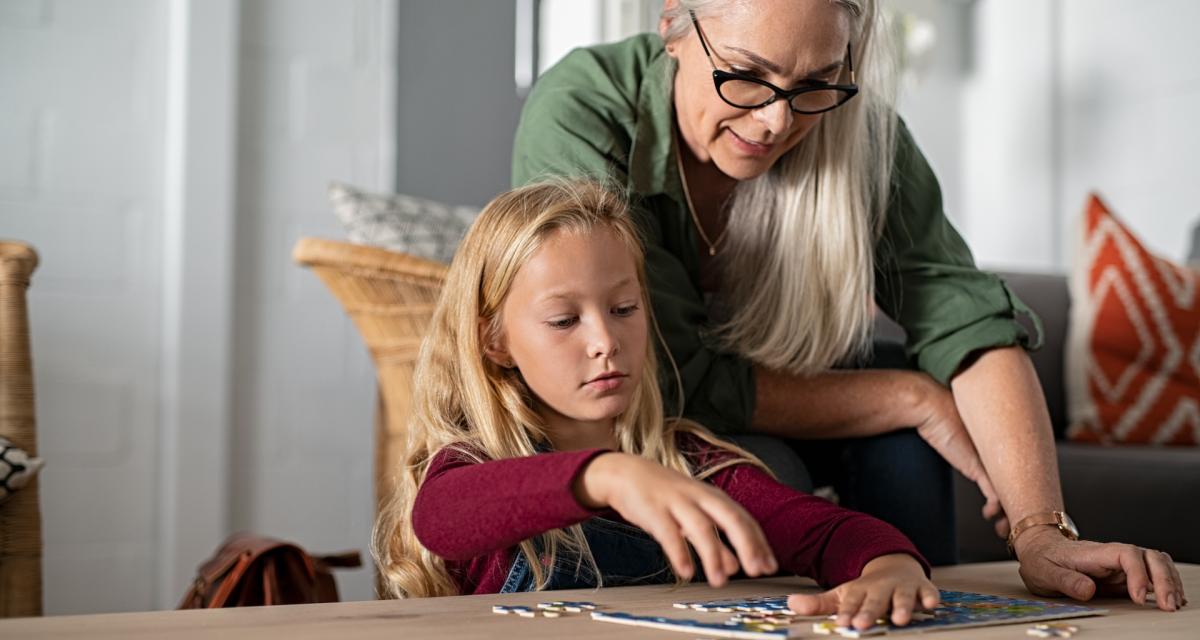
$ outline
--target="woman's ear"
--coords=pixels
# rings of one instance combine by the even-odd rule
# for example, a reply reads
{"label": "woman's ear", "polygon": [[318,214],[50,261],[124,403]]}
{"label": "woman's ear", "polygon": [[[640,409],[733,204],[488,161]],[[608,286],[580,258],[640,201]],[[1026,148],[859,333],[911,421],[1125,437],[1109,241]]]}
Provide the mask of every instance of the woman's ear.
{"label": "woman's ear", "polygon": [[490,329],[490,322],[481,317],[478,322],[479,340],[485,357],[499,367],[512,369],[516,366],[506,347],[504,337],[493,335]]}
{"label": "woman's ear", "polygon": [[[664,6],[658,24],[658,32],[665,42],[666,36],[669,26],[669,22],[666,16],[668,11],[672,9],[678,4],[678,0],[664,0]],[[666,52],[673,57],[674,55],[674,48],[673,43],[668,42],[665,46]]]}

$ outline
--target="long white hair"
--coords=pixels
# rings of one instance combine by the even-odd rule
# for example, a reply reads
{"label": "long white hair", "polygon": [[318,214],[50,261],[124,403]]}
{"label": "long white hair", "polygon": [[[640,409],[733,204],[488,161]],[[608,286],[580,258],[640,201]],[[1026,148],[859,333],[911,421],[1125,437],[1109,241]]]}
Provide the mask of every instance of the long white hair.
{"label": "long white hair", "polygon": [[[727,236],[719,265],[725,285],[722,295],[730,316],[712,328],[715,336],[728,349],[766,367],[795,374],[813,373],[865,355],[871,342],[875,285],[874,246],[882,233],[891,182],[897,120],[894,107],[896,78],[890,34],[876,0],[823,0],[845,9],[851,18],[851,47],[859,94],[843,106],[824,114],[818,124],[793,148],[760,177],[740,182],[730,198]],[[692,30],[689,9],[699,17],[720,15],[738,0],[680,0],[663,12],[667,42],[689,35]]]}

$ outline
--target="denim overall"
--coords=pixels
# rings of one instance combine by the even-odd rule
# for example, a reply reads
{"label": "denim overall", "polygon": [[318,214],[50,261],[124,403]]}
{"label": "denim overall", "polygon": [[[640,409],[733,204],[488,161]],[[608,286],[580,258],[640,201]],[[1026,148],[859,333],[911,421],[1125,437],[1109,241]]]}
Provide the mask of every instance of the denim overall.
{"label": "denim overall", "polygon": [[[641,584],[661,584],[675,581],[659,542],[640,529],[625,523],[599,517],[594,517],[582,523],[582,529],[603,579],[603,586],[625,586]],[[545,590],[596,588],[598,582],[589,564],[579,563],[577,555],[560,551],[553,567],[549,568],[549,581]],[[535,591],[534,575],[524,554],[518,551],[500,593]]]}

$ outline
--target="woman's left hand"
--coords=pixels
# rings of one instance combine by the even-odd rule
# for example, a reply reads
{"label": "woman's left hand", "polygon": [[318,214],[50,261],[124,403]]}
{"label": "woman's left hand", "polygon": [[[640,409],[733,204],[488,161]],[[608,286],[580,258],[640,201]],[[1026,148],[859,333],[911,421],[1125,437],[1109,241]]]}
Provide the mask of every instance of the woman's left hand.
{"label": "woman's left hand", "polygon": [[1100,543],[1089,541],[1071,541],[1050,528],[1028,531],[1017,539],[1016,552],[1020,562],[1019,574],[1032,593],[1045,596],[1065,595],[1084,602],[1099,593],[1112,596],[1127,594],[1135,603],[1146,604],[1148,591],[1155,593],[1155,605],[1163,611],[1174,611],[1187,603],[1181,577],[1170,556],[1162,552],[1119,543]]}
{"label": "woman's left hand", "polygon": [[795,594],[788,597],[788,607],[799,615],[812,615],[837,614],[837,625],[864,630],[874,625],[880,618],[885,618],[890,610],[892,623],[902,626],[911,622],[914,612],[935,607],[940,601],[939,591],[925,575],[923,568],[913,557],[906,554],[892,554],[875,558],[865,565],[860,577],[823,593],[813,595]]}

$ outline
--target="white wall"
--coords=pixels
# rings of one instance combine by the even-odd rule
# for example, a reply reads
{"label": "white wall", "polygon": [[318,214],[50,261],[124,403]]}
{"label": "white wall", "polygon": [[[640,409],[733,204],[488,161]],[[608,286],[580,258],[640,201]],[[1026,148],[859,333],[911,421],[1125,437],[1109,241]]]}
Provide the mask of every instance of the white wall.
{"label": "white wall", "polygon": [[657,31],[657,22],[662,6],[662,0],[541,0],[539,4],[540,11],[538,41],[538,69],[540,74],[552,66],[573,49],[608,42],[614,42],[644,31]]}
{"label": "white wall", "polygon": [[[383,191],[393,187],[396,0],[56,0],[6,0],[0,4],[0,236],[31,241],[43,257],[30,291],[40,448],[48,463],[42,474],[45,612],[55,614],[170,608],[179,600],[198,564],[233,529],[249,529],[295,540],[315,552],[367,547],[372,512],[371,440],[374,382],[370,364],[355,331],[314,276],[291,263],[289,250],[301,235],[343,236],[325,200],[325,184],[338,178]],[[371,573],[365,569],[340,576],[343,599],[371,598]]]}
{"label": "white wall", "polygon": [[1069,266],[1086,194],[1095,188],[1152,249],[1176,261],[1185,258],[1194,224],[1200,223],[1200,181],[1195,180],[1200,162],[1200,127],[1193,114],[1200,112],[1200,46],[1191,29],[1200,21],[1200,5],[1188,0],[946,0],[928,1],[910,0],[896,5],[914,5],[935,15],[940,24],[933,71],[902,101],[902,109],[942,181],[948,211],[983,266],[1000,269],[1065,271]]}
{"label": "white wall", "polygon": [[1109,204],[1150,247],[1167,257],[1178,260],[1186,256],[1193,226],[1200,223],[1200,68],[1200,41],[1195,30],[1200,23],[1200,4],[1190,0],[1061,0],[1059,129],[1058,140],[1061,171],[1060,208],[1073,234],[1087,191],[1098,189]]}
{"label": "white wall", "polygon": [[[384,192],[392,189],[394,41],[396,14],[393,0],[247,0],[242,2],[240,103],[238,136],[239,178],[237,193],[238,217],[232,510],[234,527],[287,537],[316,552],[358,548],[366,552],[373,515],[373,449],[374,371],[358,335],[336,301],[313,274],[291,263],[290,250],[301,236],[345,237],[324,196],[327,183],[334,178]],[[343,599],[370,599],[373,594],[371,571],[339,572]]]}
{"label": "white wall", "polygon": [[157,468],[162,278],[167,10],[164,4],[151,0],[96,2],[0,2],[0,236],[28,240],[42,256],[29,293],[40,452],[48,462],[40,478],[43,520],[45,612],[51,614],[152,608],[155,604],[157,553]]}

